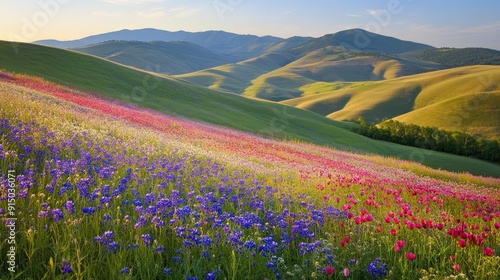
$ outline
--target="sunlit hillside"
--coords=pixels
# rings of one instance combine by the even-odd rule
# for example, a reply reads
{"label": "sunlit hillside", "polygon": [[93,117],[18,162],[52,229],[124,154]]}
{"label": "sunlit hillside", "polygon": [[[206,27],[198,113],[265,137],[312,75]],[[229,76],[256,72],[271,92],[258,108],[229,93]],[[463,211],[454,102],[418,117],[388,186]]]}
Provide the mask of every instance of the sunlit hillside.
{"label": "sunlit hillside", "polygon": [[500,86],[497,82],[500,78],[500,66],[469,66],[438,71],[384,81],[368,83],[356,83],[350,84],[339,90],[330,90],[325,83],[321,86],[328,92],[287,101],[282,103],[313,111],[336,120],[355,120],[360,116],[371,122],[379,122],[385,118],[394,118],[401,121],[426,126],[435,126],[443,129],[463,131],[472,134],[476,134],[490,138],[500,138],[500,113],[498,109],[500,102]]}

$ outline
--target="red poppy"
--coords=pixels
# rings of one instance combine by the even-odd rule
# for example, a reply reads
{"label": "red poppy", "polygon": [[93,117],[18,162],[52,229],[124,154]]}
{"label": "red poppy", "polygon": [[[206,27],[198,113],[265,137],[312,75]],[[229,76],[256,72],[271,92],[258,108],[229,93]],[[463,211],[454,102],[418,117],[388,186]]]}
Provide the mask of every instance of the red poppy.
{"label": "red poppy", "polygon": [[459,242],[458,243],[461,248],[462,248],[466,247],[467,243],[467,241],[463,239],[461,239],[457,241]]}
{"label": "red poppy", "polygon": [[415,254],[410,252],[406,252],[405,255],[408,260],[412,261],[416,259],[416,255]]}
{"label": "red poppy", "polygon": [[490,248],[486,247],[484,247],[482,248],[484,255],[488,256],[492,256],[494,254],[494,250]]}

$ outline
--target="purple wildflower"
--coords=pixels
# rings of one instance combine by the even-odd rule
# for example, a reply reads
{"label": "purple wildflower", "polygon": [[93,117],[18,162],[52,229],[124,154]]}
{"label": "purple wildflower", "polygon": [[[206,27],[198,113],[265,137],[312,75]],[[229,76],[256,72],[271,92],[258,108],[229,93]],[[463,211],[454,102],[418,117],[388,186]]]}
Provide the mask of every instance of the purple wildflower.
{"label": "purple wildflower", "polygon": [[150,234],[143,234],[141,237],[143,241],[146,245],[146,246],[150,246],[152,242],[152,238]]}
{"label": "purple wildflower", "polygon": [[74,204],[72,200],[68,200],[65,204],[64,207],[69,214],[70,212],[70,214],[75,212],[74,208]]}
{"label": "purple wildflower", "polygon": [[63,259],[63,265],[61,267],[62,274],[67,274],[72,272],[72,269],[71,269],[69,261],[68,261],[65,259]]}
{"label": "purple wildflower", "polygon": [[62,211],[58,208],[54,209],[51,212],[54,222],[56,222],[56,223],[60,220],[64,218],[64,215]]}

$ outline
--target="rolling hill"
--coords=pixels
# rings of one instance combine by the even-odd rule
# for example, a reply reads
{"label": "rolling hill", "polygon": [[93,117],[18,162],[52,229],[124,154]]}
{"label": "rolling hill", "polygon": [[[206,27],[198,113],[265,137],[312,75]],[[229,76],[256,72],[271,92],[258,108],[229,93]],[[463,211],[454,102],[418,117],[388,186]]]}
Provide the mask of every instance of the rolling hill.
{"label": "rolling hill", "polygon": [[98,56],[115,62],[145,70],[168,74],[181,74],[191,72],[226,64],[235,60],[227,55],[222,55],[195,44],[181,41],[166,42],[162,41],[143,42],[137,41],[109,41],[74,49],[75,50],[81,52]]}
{"label": "rolling hill", "polygon": [[[251,64],[251,69],[246,69],[247,63],[231,64],[216,68],[186,74],[178,77],[204,86],[243,94],[248,97],[253,97],[275,101],[279,101],[311,94],[311,93],[303,90],[306,86],[322,82],[351,82],[381,80],[431,71],[446,68],[443,65],[436,63],[419,59],[413,56],[399,56],[398,54],[433,48],[427,45],[405,41],[372,33],[359,29],[353,29],[339,32],[311,40],[287,49],[283,49],[279,52],[288,55],[286,63],[277,68],[262,67],[256,71]],[[369,43],[365,43],[362,48],[355,47],[360,36],[370,38]],[[257,60],[266,61],[266,58]],[[270,64],[276,66],[275,62]]]}
{"label": "rolling hill", "polygon": [[319,82],[338,82],[347,83],[354,82],[383,80],[425,72],[437,70],[443,68],[441,65],[433,63],[414,60],[407,60],[395,56],[377,53],[370,53],[351,51],[346,50],[341,47],[333,47],[329,46],[318,50],[313,51],[285,66],[267,73],[253,80],[251,86],[246,88],[243,94],[248,97],[256,97],[275,101],[279,101],[308,95],[313,93],[306,91],[308,85],[315,84]]}
{"label": "rolling hill", "polygon": [[385,118],[394,118],[400,121],[425,126],[433,126],[447,130],[457,130],[472,134],[476,134],[489,138],[500,138],[500,83],[500,66],[469,66],[449,69],[377,82],[355,83],[341,89],[310,96],[284,101],[285,104],[312,111],[335,120],[354,120],[361,116],[369,122],[379,122]]}
{"label": "rolling hill", "polygon": [[250,81],[273,70],[280,68],[293,61],[295,57],[289,54],[284,53],[272,52],[253,58],[241,62],[229,64],[213,68],[175,76],[175,77],[200,85],[210,88],[227,91],[239,94],[243,93],[246,88],[251,85]]}
{"label": "rolling hill", "polygon": [[230,127],[245,131],[267,136],[305,141],[338,148],[366,153],[373,153],[398,157],[405,159],[415,159],[415,155],[423,155],[420,162],[432,167],[456,171],[466,171],[477,174],[500,176],[500,166],[482,161],[440,153],[430,153],[424,150],[372,140],[348,131],[349,125],[325,118],[315,113],[274,103],[248,99],[237,95],[215,91],[149,72],[131,69],[105,60],[75,52],[23,43],[17,44],[15,49],[11,42],[0,42],[0,67],[8,71],[39,76],[54,82],[82,90],[94,92],[103,98],[127,101],[143,107],[172,115],[182,116],[191,119]]}

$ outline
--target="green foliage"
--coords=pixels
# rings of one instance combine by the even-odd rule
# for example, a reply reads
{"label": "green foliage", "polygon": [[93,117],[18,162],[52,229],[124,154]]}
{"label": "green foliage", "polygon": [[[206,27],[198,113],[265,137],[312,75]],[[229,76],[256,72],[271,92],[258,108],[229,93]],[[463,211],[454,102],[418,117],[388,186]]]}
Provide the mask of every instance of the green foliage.
{"label": "green foliage", "polygon": [[355,130],[361,134],[372,138],[415,147],[465,156],[477,158],[494,162],[500,162],[500,141],[494,140],[486,140],[482,138],[475,138],[474,136],[461,132],[456,131],[452,132],[443,130],[433,127],[426,127],[413,124],[407,124],[393,120],[386,120],[377,125],[367,125],[361,116],[358,120],[361,125]]}
{"label": "green foliage", "polygon": [[455,48],[442,48],[438,49],[428,49],[421,52],[417,57],[421,59],[438,63],[451,67],[455,67],[475,65],[500,65],[500,51],[490,49],[482,48],[463,48],[459,49]]}

